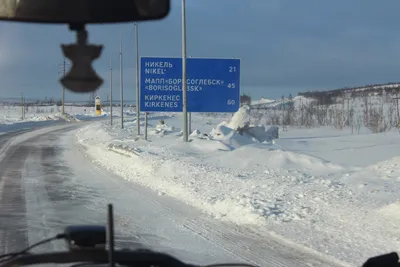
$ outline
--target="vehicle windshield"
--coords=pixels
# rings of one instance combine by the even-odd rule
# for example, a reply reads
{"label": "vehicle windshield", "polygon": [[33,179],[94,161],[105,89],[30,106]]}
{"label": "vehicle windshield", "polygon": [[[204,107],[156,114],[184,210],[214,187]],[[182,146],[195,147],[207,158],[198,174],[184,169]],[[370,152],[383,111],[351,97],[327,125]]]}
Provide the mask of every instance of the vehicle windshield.
{"label": "vehicle windshield", "polygon": [[[117,248],[146,248],[168,253],[190,264],[245,263],[260,266],[360,266],[370,257],[400,249],[400,52],[397,26],[400,1],[337,0],[333,1],[308,0],[300,1],[276,0],[172,0],[170,14],[165,19],[146,22],[97,25],[86,25],[88,43],[104,46],[100,57],[93,62],[93,69],[104,81],[96,92],[81,94],[72,92],[59,82],[74,67],[59,45],[76,42],[76,34],[65,25],[32,24],[0,22],[0,254],[15,252],[59,233],[70,224],[107,224],[106,203],[113,203]],[[64,241],[56,241],[33,249],[37,253],[68,249]]]}

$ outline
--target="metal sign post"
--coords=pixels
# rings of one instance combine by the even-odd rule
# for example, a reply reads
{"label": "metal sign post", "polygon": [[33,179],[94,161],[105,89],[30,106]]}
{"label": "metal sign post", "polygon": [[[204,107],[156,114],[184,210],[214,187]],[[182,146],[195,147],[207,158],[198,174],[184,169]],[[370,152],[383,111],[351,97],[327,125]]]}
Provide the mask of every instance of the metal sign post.
{"label": "metal sign post", "polygon": [[183,138],[185,142],[188,142],[188,120],[187,99],[187,93],[186,62],[186,1],[182,0],[182,100],[183,124]]}
{"label": "metal sign post", "polygon": [[112,68],[112,61],[110,58],[110,124],[112,127],[113,123],[113,89],[112,85],[113,81]]}
{"label": "metal sign post", "polygon": [[139,43],[138,36],[139,38],[138,31],[138,23],[135,23],[135,31],[136,51],[136,110],[137,130],[137,134],[139,137],[140,133],[140,98],[139,79]]}
{"label": "metal sign post", "polygon": [[119,52],[120,58],[120,94],[121,116],[121,129],[125,128],[124,127],[124,119],[123,110],[124,106],[123,101],[123,71],[122,54],[122,36],[121,34],[120,41],[120,54]]}

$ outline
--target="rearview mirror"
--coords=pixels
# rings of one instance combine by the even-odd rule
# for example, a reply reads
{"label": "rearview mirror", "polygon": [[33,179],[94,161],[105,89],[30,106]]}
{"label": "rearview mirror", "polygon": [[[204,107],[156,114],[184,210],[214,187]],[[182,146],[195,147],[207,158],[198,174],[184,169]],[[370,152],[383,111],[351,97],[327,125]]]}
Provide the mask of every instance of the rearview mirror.
{"label": "rearview mirror", "polygon": [[60,81],[65,88],[76,93],[86,93],[95,91],[103,83],[103,79],[97,75],[92,66],[92,62],[101,56],[103,46],[90,44],[88,41],[88,33],[85,28],[86,24],[119,23],[162,19],[168,15],[170,10],[170,0],[0,0],[0,21],[12,21],[32,23],[68,24],[70,29],[76,32],[76,43],[61,45],[62,50],[65,57],[71,60],[72,66],[68,72]]}
{"label": "rearview mirror", "polygon": [[72,25],[77,24],[112,23],[116,23],[162,19],[169,14],[170,6],[170,0],[0,0],[0,20],[7,21],[12,21],[38,23],[68,24]]}

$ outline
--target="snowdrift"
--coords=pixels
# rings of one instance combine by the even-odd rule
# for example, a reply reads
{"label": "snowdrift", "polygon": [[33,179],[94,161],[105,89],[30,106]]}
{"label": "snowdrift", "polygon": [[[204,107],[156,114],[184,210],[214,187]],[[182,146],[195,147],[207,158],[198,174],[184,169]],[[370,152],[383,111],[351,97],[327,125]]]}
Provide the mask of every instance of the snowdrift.
{"label": "snowdrift", "polygon": [[[243,107],[232,117],[207,129],[196,127],[190,136],[191,142],[187,143],[182,142],[180,129],[175,125],[181,125],[171,118],[160,123],[158,118],[150,121],[149,141],[134,137],[134,128],[117,129],[118,125],[111,128],[104,122],[98,122],[81,130],[77,135],[81,143],[87,147],[87,153],[99,164],[128,180],[153,189],[161,194],[166,194],[179,199],[199,209],[215,218],[253,229],[260,234],[271,231],[298,243],[357,265],[367,257],[400,248],[400,231],[397,226],[400,194],[398,158],[377,163],[364,168],[346,166],[294,151],[290,151],[290,142],[283,151],[279,145],[279,128],[250,125],[248,107]],[[328,137],[320,140],[325,150],[333,150],[327,143],[334,137]],[[294,143],[308,146],[301,138]],[[208,121],[202,117],[200,121]],[[375,140],[373,135],[371,142]]]}

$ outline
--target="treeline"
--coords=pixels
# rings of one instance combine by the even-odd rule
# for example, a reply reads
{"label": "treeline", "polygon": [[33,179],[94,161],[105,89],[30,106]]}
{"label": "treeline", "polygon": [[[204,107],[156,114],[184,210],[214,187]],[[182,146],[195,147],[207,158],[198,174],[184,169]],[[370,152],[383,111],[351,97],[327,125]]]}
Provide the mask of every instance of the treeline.
{"label": "treeline", "polygon": [[240,97],[240,104],[241,106],[246,105],[250,105],[252,100],[250,95],[244,94],[243,93]]}
{"label": "treeline", "polygon": [[325,105],[329,105],[334,104],[337,98],[349,97],[349,98],[369,96],[371,95],[380,96],[387,94],[397,95],[400,91],[400,83],[388,83],[384,84],[373,84],[357,87],[348,88],[350,87],[344,87],[339,89],[323,91],[313,91],[301,92],[297,94],[300,96],[316,99],[320,104]]}

